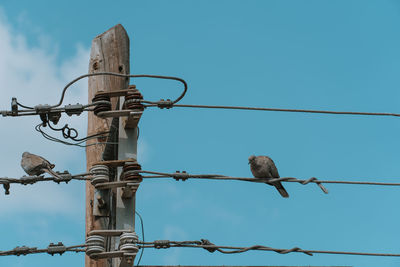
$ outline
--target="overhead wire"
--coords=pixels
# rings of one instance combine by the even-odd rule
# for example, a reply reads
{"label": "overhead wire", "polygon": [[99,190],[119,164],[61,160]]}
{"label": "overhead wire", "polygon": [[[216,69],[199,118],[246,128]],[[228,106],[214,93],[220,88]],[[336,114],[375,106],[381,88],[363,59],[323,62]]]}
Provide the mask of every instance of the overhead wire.
{"label": "overhead wire", "polygon": [[63,253],[68,252],[85,252],[85,249],[82,249],[87,246],[85,244],[79,245],[69,246],[67,247],[65,246],[60,242],[57,244],[50,243],[48,247],[43,249],[39,249],[36,247],[19,246],[11,250],[5,251],[0,251],[0,256],[9,256],[14,255],[16,256],[32,254],[47,253],[51,255],[58,254],[62,255]]}
{"label": "overhead wire", "polygon": [[212,243],[206,239],[202,239],[199,241],[179,241],[161,240],[157,240],[153,242],[138,242],[139,248],[144,247],[149,248],[164,249],[174,247],[201,248],[202,248],[212,253],[213,252],[217,251],[224,254],[231,254],[242,253],[253,250],[260,251],[272,251],[281,254],[285,254],[294,252],[301,253],[311,256],[314,254],[336,254],[347,255],[370,256],[400,257],[400,253],[387,253],[365,252],[343,251],[317,250],[307,250],[296,247],[290,249],[274,248],[267,246],[259,245],[255,245],[247,247],[231,246],[226,246],[216,245]]}
{"label": "overhead wire", "polygon": [[182,172],[178,171],[174,173],[169,173],[141,170],[133,171],[137,173],[154,174],[151,176],[141,176],[145,179],[172,178],[178,181],[180,180],[184,181],[188,179],[200,179],[223,180],[231,180],[251,182],[260,183],[264,183],[272,185],[277,182],[292,182],[299,183],[305,185],[311,183],[317,184],[324,193],[328,193],[328,190],[322,184],[338,184],[361,185],[391,186],[400,186],[400,183],[387,182],[363,181],[356,181],[334,180],[320,180],[315,177],[312,177],[308,179],[299,179],[292,177],[268,178],[241,177],[236,177],[220,175],[212,174],[190,174],[185,171]]}
{"label": "overhead wire", "polygon": [[375,116],[389,116],[400,117],[400,114],[396,113],[380,112],[364,112],[342,111],[316,110],[302,109],[289,109],[277,108],[257,107],[235,106],[210,105],[198,105],[180,104],[170,103],[169,105],[164,102],[166,101],[160,101],[156,102],[152,101],[140,101],[138,102],[149,103],[144,105],[144,107],[155,107],[164,108],[167,104],[168,108],[179,107],[190,108],[213,109],[218,109],[239,110],[243,110],[266,111],[284,112],[305,113],[327,114],[338,115],[352,115]]}

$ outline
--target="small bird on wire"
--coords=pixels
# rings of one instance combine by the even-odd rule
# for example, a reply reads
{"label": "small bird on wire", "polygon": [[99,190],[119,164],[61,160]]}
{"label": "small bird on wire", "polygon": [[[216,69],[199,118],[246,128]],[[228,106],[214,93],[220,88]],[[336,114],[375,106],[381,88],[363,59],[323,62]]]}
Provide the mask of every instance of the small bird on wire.
{"label": "small bird on wire", "polygon": [[21,166],[28,175],[34,176],[38,176],[46,172],[47,173],[56,178],[62,179],[62,177],[58,174],[52,170],[55,166],[56,165],[52,164],[48,161],[40,156],[26,152],[25,151],[22,155]]}
{"label": "small bird on wire", "polygon": [[[280,178],[278,171],[273,161],[270,157],[266,156],[257,156],[251,155],[249,158],[250,169],[252,173],[255,178],[269,178],[271,179],[276,178]],[[282,197],[287,198],[289,197],[289,195],[281,183],[280,181],[272,183],[273,186],[275,186]]]}

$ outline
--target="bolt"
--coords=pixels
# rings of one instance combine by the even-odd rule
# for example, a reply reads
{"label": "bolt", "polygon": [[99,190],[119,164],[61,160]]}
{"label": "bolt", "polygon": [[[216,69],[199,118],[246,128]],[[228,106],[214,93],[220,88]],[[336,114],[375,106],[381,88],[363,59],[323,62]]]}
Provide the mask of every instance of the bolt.
{"label": "bolt", "polygon": [[97,70],[99,66],[98,67],[98,62],[94,62],[93,65],[92,65],[94,70]]}
{"label": "bolt", "polygon": [[99,195],[97,195],[98,206],[100,209],[104,208],[106,204],[102,197]]}
{"label": "bolt", "polygon": [[131,264],[133,262],[133,258],[131,257],[126,257],[125,260],[126,258],[126,263],[129,264]]}

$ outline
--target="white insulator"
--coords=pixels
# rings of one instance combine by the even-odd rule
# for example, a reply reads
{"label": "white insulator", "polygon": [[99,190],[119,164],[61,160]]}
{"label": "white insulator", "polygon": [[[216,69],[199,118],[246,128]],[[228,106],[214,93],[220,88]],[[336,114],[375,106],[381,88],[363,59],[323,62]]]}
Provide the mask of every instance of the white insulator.
{"label": "white insulator", "polygon": [[86,240],[86,254],[90,257],[92,254],[105,252],[105,239],[103,236],[97,235],[91,235],[93,236],[89,236]]}
{"label": "white insulator", "polygon": [[97,185],[95,184],[109,182],[109,170],[108,166],[104,165],[94,165],[90,170],[90,171],[92,174],[92,176],[91,181],[92,185]]}
{"label": "white insulator", "polygon": [[109,169],[107,165],[94,165],[90,170],[91,173],[100,174],[109,175]]}
{"label": "white insulator", "polygon": [[139,249],[137,245],[138,237],[135,232],[128,232],[121,234],[120,238],[119,249],[130,253],[137,253]]}
{"label": "white insulator", "polygon": [[120,245],[120,250],[128,252],[132,254],[136,254],[139,250],[138,246],[134,244],[127,243],[127,244]]}

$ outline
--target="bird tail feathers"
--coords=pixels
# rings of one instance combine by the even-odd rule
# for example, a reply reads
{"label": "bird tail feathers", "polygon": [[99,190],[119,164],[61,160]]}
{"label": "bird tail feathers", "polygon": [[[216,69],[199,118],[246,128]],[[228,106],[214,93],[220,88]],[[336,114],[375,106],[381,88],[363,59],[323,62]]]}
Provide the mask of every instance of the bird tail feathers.
{"label": "bird tail feathers", "polygon": [[63,179],[63,177],[62,177],[58,174],[52,170],[50,169],[46,169],[45,172],[46,172],[55,178],[59,179]]}
{"label": "bird tail feathers", "polygon": [[285,189],[281,183],[282,182],[277,182],[279,183],[274,183],[274,185],[282,197],[287,198],[289,197],[289,195],[287,191]]}

